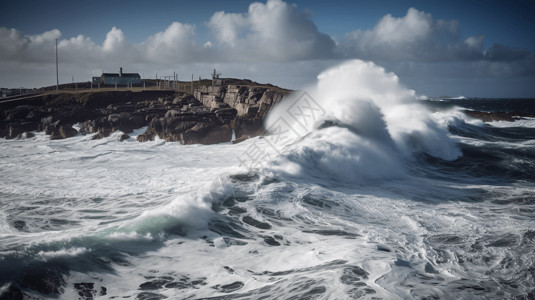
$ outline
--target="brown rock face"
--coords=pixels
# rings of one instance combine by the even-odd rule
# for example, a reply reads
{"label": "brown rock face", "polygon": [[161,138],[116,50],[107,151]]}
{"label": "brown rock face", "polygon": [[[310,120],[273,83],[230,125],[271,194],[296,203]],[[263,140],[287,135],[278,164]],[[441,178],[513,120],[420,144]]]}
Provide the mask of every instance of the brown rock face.
{"label": "brown rock face", "polygon": [[233,85],[226,86],[204,86],[199,89],[195,90],[194,95],[203,105],[211,109],[219,109],[227,107],[236,109],[238,117],[248,116],[249,117],[258,117],[263,119],[271,107],[282,100],[282,99],[289,91],[277,90],[266,87],[247,86]]}
{"label": "brown rock face", "polygon": [[51,133],[50,134],[50,139],[52,140],[63,139],[75,136],[78,134],[78,131],[71,126],[67,125],[60,125],[60,126],[53,128]]}
{"label": "brown rock face", "polygon": [[[228,85],[226,86],[204,86],[194,92],[194,96],[207,107],[213,110],[217,114],[228,109],[235,109],[236,115],[230,123],[235,132],[236,138],[247,136],[253,137],[258,135],[262,135],[265,131],[263,121],[270,109],[276,104],[282,100],[289,91],[283,90],[276,88],[252,86],[234,85]],[[225,125],[228,119],[221,119]]]}

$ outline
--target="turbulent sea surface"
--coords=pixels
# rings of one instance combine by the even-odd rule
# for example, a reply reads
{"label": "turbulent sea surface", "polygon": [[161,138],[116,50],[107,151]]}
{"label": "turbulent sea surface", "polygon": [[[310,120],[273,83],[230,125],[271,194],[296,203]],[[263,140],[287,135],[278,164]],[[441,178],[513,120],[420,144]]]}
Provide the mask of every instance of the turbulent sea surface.
{"label": "turbulent sea surface", "polygon": [[42,132],[30,139],[0,140],[0,298],[18,298],[23,294],[38,298],[85,299],[96,298],[169,299],[413,299],[429,298],[452,299],[534,299],[535,291],[535,120],[527,118],[486,123],[463,115],[462,109],[535,113],[534,100],[478,99],[451,99],[417,100],[414,92],[400,85],[396,76],[371,63],[352,61],[321,73],[304,100],[299,94],[271,112],[266,124],[273,135],[253,138],[239,144],[188,145],[162,141],[139,143],[133,138],[120,143],[119,133],[100,140],[91,140],[91,135],[51,141]]}

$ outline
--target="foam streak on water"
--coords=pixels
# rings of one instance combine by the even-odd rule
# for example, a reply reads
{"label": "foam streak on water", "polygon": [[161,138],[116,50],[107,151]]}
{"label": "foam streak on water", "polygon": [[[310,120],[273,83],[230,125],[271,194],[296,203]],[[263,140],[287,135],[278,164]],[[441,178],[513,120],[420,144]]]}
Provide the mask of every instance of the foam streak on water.
{"label": "foam streak on water", "polygon": [[[119,143],[119,133],[95,142],[88,135],[53,142],[41,133],[27,140],[0,140],[0,207],[0,293],[11,293],[17,289],[30,296],[69,299],[93,297],[169,298],[270,299],[343,299],[354,298],[417,299],[432,297],[456,299],[534,297],[535,280],[533,276],[535,243],[535,179],[533,175],[535,148],[533,128],[523,123],[485,123],[467,118],[459,110],[451,107],[431,113],[416,100],[415,93],[400,85],[396,76],[371,63],[352,61],[323,72],[309,93],[327,112],[298,139],[282,146],[251,170],[239,165],[243,155],[252,149],[273,149],[269,137],[250,139],[239,144],[197,145],[184,146],[159,140],[140,144],[133,138]],[[269,116],[268,125],[288,112],[283,104]]]}

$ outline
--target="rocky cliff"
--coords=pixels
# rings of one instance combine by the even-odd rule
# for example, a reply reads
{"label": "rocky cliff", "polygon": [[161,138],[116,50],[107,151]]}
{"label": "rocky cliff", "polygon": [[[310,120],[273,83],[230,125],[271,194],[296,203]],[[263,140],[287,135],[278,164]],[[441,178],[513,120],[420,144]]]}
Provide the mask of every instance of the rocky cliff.
{"label": "rocky cliff", "polygon": [[224,86],[204,86],[200,89],[195,90],[194,95],[204,106],[215,111],[227,109],[235,109],[236,113],[236,117],[232,120],[231,125],[235,132],[237,138],[260,135],[264,132],[263,121],[270,109],[276,104],[282,100],[289,91],[280,89],[275,87],[249,86],[245,85],[228,85]]}
{"label": "rocky cliff", "polygon": [[[93,134],[93,139],[103,138],[115,131],[121,131],[125,133],[121,139],[128,138],[127,134],[138,128],[147,126],[147,131],[136,138],[141,142],[152,140],[157,136],[168,141],[175,141],[185,144],[211,144],[231,141],[233,129],[238,139],[263,134],[263,120],[271,107],[282,100],[287,91],[275,87],[238,85],[226,86],[204,86],[194,92],[193,96],[189,94],[158,91],[132,92],[128,91],[118,91],[69,94],[53,94],[37,96],[28,99],[5,102],[0,102],[0,138],[4,137],[9,139],[31,137],[33,131],[43,131],[53,139],[67,138],[79,134]],[[71,127],[78,123],[79,132]]]}

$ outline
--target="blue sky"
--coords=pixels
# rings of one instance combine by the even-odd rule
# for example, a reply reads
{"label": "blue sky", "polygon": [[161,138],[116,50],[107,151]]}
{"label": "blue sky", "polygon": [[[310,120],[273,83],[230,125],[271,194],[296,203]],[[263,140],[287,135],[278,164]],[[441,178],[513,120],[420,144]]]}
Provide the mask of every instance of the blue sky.
{"label": "blue sky", "polygon": [[535,97],[535,39],[532,31],[535,26],[535,1],[521,0],[509,1],[292,1],[271,0],[267,2],[235,1],[24,1],[4,2],[0,10],[0,87],[37,87],[55,83],[54,39],[60,39],[60,82],[86,81],[102,72],[113,72],[121,66],[128,72],[138,72],[147,78],[154,78],[156,73],[163,75],[177,71],[184,81],[193,74],[206,78],[215,66],[226,76],[250,79],[296,89],[314,83],[316,75],[326,68],[349,59],[370,60],[397,74],[406,86],[428,96]]}

